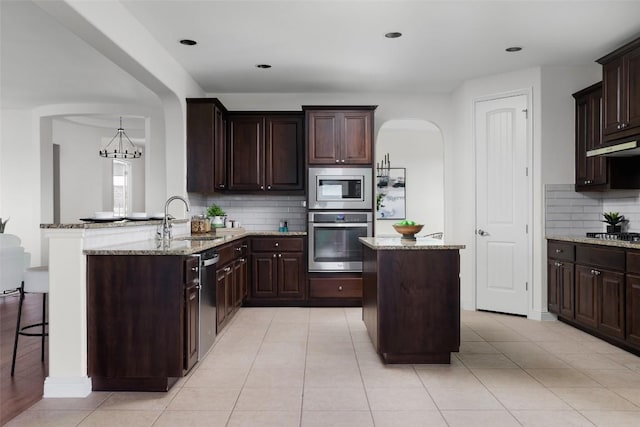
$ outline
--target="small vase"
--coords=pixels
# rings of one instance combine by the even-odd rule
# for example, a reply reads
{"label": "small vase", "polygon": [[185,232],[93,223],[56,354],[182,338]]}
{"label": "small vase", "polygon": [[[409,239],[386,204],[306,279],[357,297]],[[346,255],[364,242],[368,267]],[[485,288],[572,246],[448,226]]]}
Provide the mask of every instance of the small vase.
{"label": "small vase", "polygon": [[224,227],[224,223],[223,218],[222,216],[214,216],[211,222],[211,226],[215,228],[220,228]]}
{"label": "small vase", "polygon": [[619,225],[607,225],[606,229],[607,231],[607,233],[617,233],[621,232],[621,226]]}

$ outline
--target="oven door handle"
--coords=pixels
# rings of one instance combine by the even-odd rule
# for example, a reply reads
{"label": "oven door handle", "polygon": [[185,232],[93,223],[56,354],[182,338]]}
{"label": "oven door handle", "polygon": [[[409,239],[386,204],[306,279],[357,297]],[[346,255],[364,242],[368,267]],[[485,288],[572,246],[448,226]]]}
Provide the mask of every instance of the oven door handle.
{"label": "oven door handle", "polygon": [[332,228],[336,227],[343,228],[358,228],[367,227],[371,224],[369,223],[310,223],[310,227],[315,228]]}

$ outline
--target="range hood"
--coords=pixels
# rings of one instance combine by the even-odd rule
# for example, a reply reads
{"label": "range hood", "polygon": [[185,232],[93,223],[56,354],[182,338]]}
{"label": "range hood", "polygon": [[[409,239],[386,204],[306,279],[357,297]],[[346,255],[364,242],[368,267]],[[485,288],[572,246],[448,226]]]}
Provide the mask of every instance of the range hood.
{"label": "range hood", "polygon": [[605,147],[587,151],[586,156],[589,157],[599,156],[610,157],[625,157],[640,156],[640,145],[636,139],[632,141],[628,141]]}

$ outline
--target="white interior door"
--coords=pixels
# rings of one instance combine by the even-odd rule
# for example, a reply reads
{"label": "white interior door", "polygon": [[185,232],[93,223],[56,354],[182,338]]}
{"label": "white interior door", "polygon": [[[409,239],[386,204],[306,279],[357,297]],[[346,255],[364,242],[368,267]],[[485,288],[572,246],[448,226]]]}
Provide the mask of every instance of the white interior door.
{"label": "white interior door", "polygon": [[476,169],[476,291],[477,309],[516,314],[527,314],[529,261],[528,224],[529,203],[527,131],[527,95],[519,95],[496,99],[476,102],[475,107]]}

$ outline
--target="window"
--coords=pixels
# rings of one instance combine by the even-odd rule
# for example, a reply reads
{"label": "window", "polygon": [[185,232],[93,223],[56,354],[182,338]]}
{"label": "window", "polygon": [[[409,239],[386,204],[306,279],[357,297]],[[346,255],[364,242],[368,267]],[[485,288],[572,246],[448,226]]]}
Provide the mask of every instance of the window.
{"label": "window", "polygon": [[130,171],[131,167],[130,163],[122,160],[114,159],[113,162],[113,207],[114,215],[125,217],[131,210],[131,175]]}

